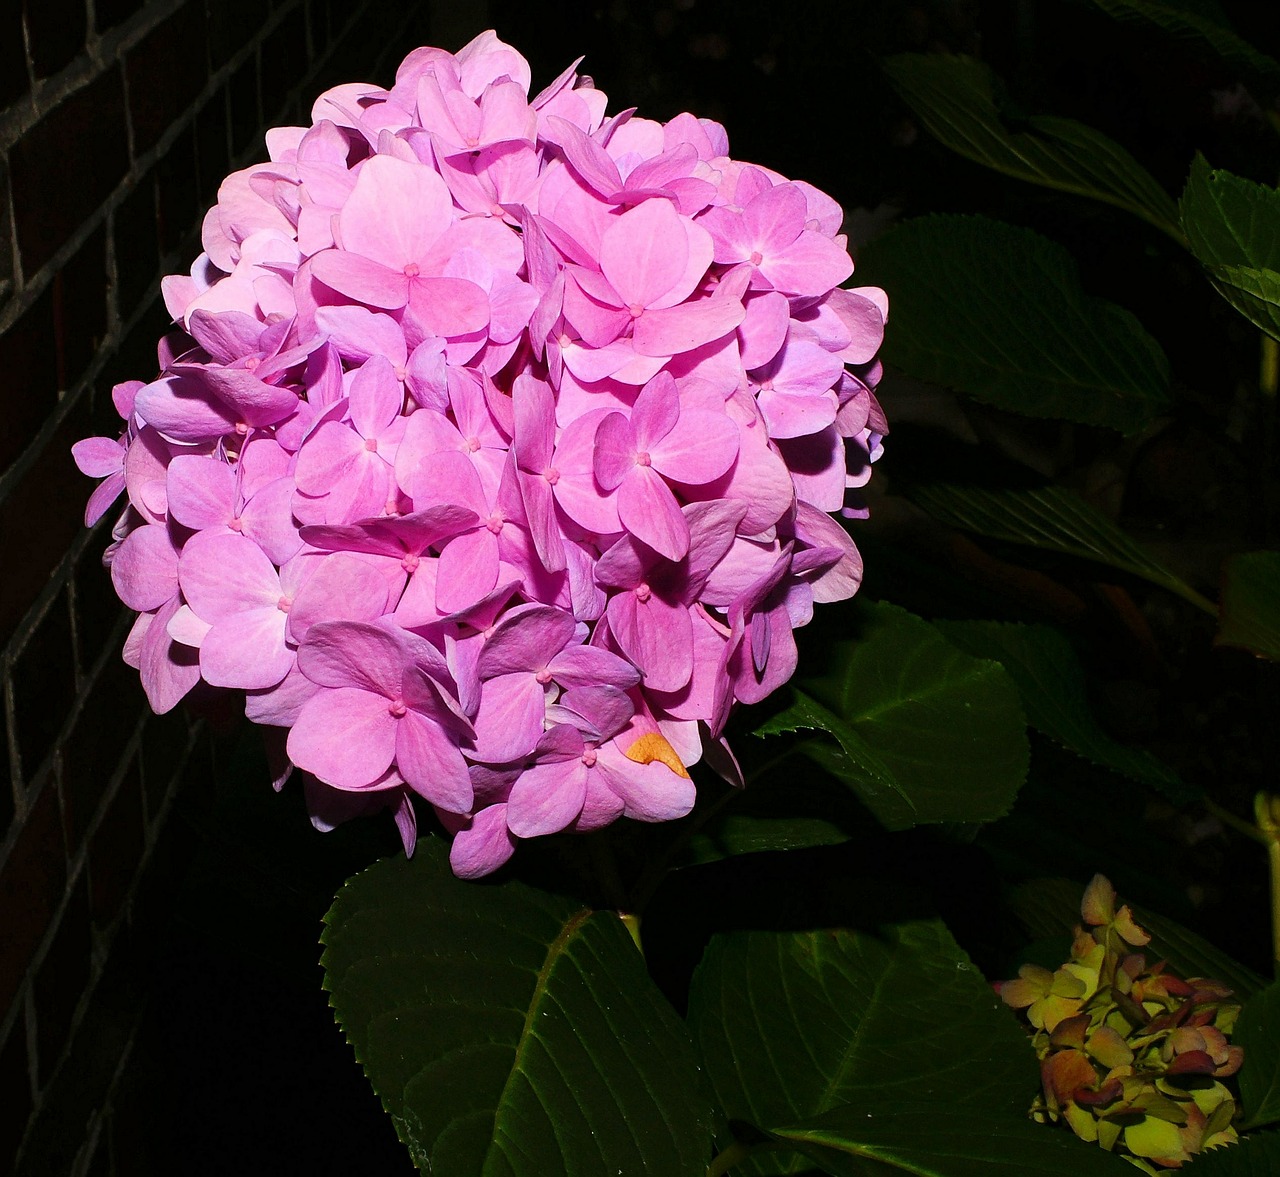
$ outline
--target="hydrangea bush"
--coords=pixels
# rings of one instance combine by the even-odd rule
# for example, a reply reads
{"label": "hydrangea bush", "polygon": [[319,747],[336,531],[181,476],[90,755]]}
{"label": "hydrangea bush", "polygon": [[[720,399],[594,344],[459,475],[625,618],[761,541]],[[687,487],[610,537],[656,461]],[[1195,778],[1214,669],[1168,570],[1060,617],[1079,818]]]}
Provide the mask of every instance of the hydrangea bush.
{"label": "hydrangea bush", "polygon": [[887,427],[873,394],[887,302],[879,288],[840,289],[853,271],[836,202],[810,185],[732,158],[723,127],[685,113],[666,123],[606,110],[606,97],[572,67],[531,100],[527,61],[489,32],[454,54],[426,47],[406,57],[391,88],[342,84],[316,100],[310,125],[268,131],[269,161],[228,176],[203,223],[203,251],[188,274],[164,279],[163,294],[176,328],[158,346],[159,376],[113,389],[124,435],[79,442],[74,455],[84,473],[103,478],[86,511],[90,525],[127,495],[106,558],[120,600],[139,613],[124,650],[158,713],[200,686],[245,692],[248,717],[282,734],[279,778],[303,769],[312,818],[321,828],[368,809],[393,808],[407,852],[416,844],[415,793],[454,834],[452,868],[467,878],[494,871],[522,838],[605,826],[622,816],[652,823],[687,815],[696,795],[687,770],[712,748],[722,773],[737,771],[721,734],[735,703],[761,701],[796,670],[795,629],[808,623],[815,604],[848,598],[860,584],[859,553],[832,513],[861,514],[847,496],[865,483]]}

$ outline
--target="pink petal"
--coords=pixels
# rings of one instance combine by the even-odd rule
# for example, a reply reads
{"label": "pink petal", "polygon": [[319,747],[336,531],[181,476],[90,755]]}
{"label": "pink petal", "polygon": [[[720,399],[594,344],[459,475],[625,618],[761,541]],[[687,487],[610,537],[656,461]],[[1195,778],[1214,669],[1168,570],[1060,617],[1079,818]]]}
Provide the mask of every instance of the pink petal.
{"label": "pink petal", "polygon": [[397,698],[402,688],[402,678],[408,655],[405,642],[398,632],[386,626],[343,621],[316,624],[311,627],[298,653],[300,669],[317,685],[335,688],[351,688],[380,695],[389,700]]}
{"label": "pink petal", "polygon": [[397,736],[397,720],[390,714],[386,698],[351,686],[334,690],[322,690],[305,703],[288,737],[288,756],[299,768],[312,773],[322,781],[341,789],[359,789],[376,781],[394,761]]}
{"label": "pink petal", "polygon": [[601,419],[595,434],[593,472],[596,483],[606,491],[615,491],[636,466],[637,444],[634,427],[623,413],[611,413]]}
{"label": "pink petal", "polygon": [[567,827],[581,812],[586,796],[589,771],[579,757],[568,761],[537,764],[525,770],[513,786],[507,805],[506,821],[512,833],[519,837],[530,837],[555,833]]}
{"label": "pink petal", "polygon": [[377,155],[365,161],[361,168],[351,195],[339,216],[339,228],[344,248],[396,269],[421,260],[453,220],[453,205],[446,184],[434,170],[385,155]]}
{"label": "pink petal", "polygon": [[623,481],[618,490],[618,512],[623,526],[654,550],[674,561],[682,559],[689,548],[689,529],[675,496],[659,474],[650,467],[636,465]]}
{"label": "pink petal", "polygon": [[258,546],[248,539],[230,532],[204,532],[192,538],[184,547],[178,569],[183,594],[195,613],[204,620],[213,623],[242,613],[247,610],[264,608],[275,609],[283,595],[277,570]]}
{"label": "pink petal", "polygon": [[[633,208],[614,221],[602,236],[599,261],[601,270],[620,297],[622,306],[633,308],[633,313],[651,306],[672,304],[661,301],[683,277],[689,258],[689,243],[682,220],[667,200],[659,198],[649,200]],[[687,296],[690,290],[684,290],[675,301]]]}
{"label": "pink petal", "polygon": [[189,528],[199,530],[227,524],[234,514],[236,475],[232,467],[220,460],[206,456],[179,455],[170,462],[167,471],[167,500],[169,513],[178,522]]}
{"label": "pink petal", "polygon": [[200,667],[202,676],[210,685],[246,689],[264,689],[278,684],[293,665],[294,655],[285,645],[285,613],[274,607],[243,611],[214,623],[200,645]]}
{"label": "pink petal", "polygon": [[473,790],[466,764],[456,743],[441,726],[415,711],[408,711],[399,723],[396,739],[396,764],[409,786],[433,804],[451,813],[466,813],[473,805]]}
{"label": "pink petal", "polygon": [[511,609],[494,627],[485,642],[479,657],[478,670],[482,678],[534,672],[543,669],[553,656],[559,653],[573,637],[576,628],[574,619],[562,610],[548,605],[530,604]]}
{"label": "pink petal", "polygon": [[492,873],[505,863],[514,852],[515,842],[508,829],[506,817],[506,803],[487,806],[474,815],[469,826],[455,835],[450,851],[450,864],[455,875],[460,878],[473,879]]}
{"label": "pink petal", "polygon": [[624,591],[613,597],[608,604],[607,613],[610,629],[623,651],[643,672],[645,685],[659,691],[673,692],[682,688],[689,680],[693,670],[692,628],[688,610],[681,605],[673,605],[652,594],[641,603],[635,591]]}
{"label": "pink petal", "polygon": [[610,744],[598,751],[597,769],[613,792],[623,800],[625,816],[636,820],[654,822],[673,820],[690,813],[696,799],[696,789],[691,780],[676,773],[659,761],[642,764],[630,760]]}
{"label": "pink petal", "polygon": [[148,612],[166,605],[178,592],[178,557],[165,526],[161,524],[148,524],[129,533],[115,553],[111,566],[111,578],[117,594],[125,605],[140,612]]}
{"label": "pink petal", "polygon": [[653,467],[671,480],[686,484],[699,485],[714,481],[730,470],[739,453],[739,427],[723,412],[689,409],[682,412],[678,421],[669,432],[650,448]]}
{"label": "pink petal", "polygon": [[436,572],[436,608],[442,613],[450,613],[469,608],[494,588],[498,581],[499,559],[497,538],[484,527],[452,538],[442,550]]}
{"label": "pink petal", "polygon": [[639,354],[652,357],[675,356],[716,340],[736,329],[745,319],[745,310],[741,302],[728,298],[716,299],[711,298],[683,304],[666,309],[646,311],[635,323],[632,345]]}
{"label": "pink petal", "polygon": [[320,252],[310,259],[311,272],[315,279],[341,294],[374,307],[393,309],[405,306],[409,299],[409,280],[401,270],[390,268],[359,254],[334,249]]}
{"label": "pink petal", "polygon": [[542,734],[545,711],[545,695],[543,687],[532,673],[521,672],[488,679],[482,684],[479,708],[475,717],[475,759],[492,763],[504,763],[516,760],[531,753]]}

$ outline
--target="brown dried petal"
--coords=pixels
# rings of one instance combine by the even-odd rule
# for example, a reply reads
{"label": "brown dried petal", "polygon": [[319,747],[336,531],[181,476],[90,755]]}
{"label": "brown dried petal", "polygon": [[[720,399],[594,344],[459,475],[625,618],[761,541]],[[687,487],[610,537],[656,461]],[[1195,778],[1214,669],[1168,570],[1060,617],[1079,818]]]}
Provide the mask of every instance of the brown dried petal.
{"label": "brown dried petal", "polygon": [[1092,926],[1102,926],[1110,923],[1114,917],[1116,893],[1114,888],[1107,878],[1100,874],[1096,874],[1087,887],[1081,902],[1081,914],[1085,923]]}

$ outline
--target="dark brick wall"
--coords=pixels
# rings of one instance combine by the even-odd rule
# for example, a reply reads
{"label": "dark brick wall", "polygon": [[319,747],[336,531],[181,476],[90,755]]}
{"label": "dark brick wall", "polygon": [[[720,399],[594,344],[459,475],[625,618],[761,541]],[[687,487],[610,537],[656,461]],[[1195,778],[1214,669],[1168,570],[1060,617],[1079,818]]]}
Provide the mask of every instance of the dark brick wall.
{"label": "dark brick wall", "polygon": [[79,437],[118,430],[109,390],[115,381],[153,376],[155,341],[166,325],[157,289],[162,273],[185,271],[198,249],[198,225],[224,174],[263,155],[263,128],[299,121],[320,89],[343,80],[390,82],[399,58],[430,35],[427,0],[0,0],[0,391],[5,416],[0,441],[0,701],[0,1172],[77,1177],[148,1172],[147,1115],[133,1049],[148,996],[149,918],[183,868],[189,822],[166,822],[176,805],[212,786],[212,737],[184,714],[153,717],[119,651],[128,622],[99,563],[113,513],[90,532],[81,524],[90,483],[74,469],[68,449]]}

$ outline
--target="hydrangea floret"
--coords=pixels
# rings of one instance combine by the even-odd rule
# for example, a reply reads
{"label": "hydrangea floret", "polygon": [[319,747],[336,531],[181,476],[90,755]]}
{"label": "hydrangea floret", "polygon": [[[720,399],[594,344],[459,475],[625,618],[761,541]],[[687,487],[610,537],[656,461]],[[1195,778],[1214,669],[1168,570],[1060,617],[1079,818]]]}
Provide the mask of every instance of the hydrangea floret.
{"label": "hydrangea floret", "polygon": [[102,479],[85,514],[91,526],[126,495],[106,558],[118,596],[138,614],[124,649],[158,713],[194,692],[243,691],[248,718],[283,734],[279,781],[300,768],[314,822],[323,829],[357,813],[390,807],[411,852],[420,796],[453,834],[452,867],[467,878],[496,870],[521,838],[598,828],[623,816],[651,823],[681,817],[694,805],[689,769],[704,756],[735,773],[722,733],[735,703],[759,701],[795,671],[794,629],[809,622],[814,604],[850,597],[861,580],[859,552],[833,514],[866,515],[857,500],[887,429],[874,395],[887,302],[878,288],[839,288],[853,273],[837,203],[810,185],[732,158],[723,127],[685,113],[665,123],[606,110],[606,96],[573,66],[532,99],[527,61],[488,31],[455,54],[422,47],[403,60],[392,87],[339,85],[316,100],[309,125],[268,131],[269,161],[229,175],[203,222],[203,250],[188,274],[166,277],[161,288],[175,327],[159,344],[157,376],[114,388],[122,436],[82,440],[73,451],[83,473]]}
{"label": "hydrangea floret", "polygon": [[1083,1140],[1095,1142],[1150,1173],[1181,1166],[1199,1152],[1237,1141],[1235,1096],[1223,1080],[1240,1070],[1244,1049],[1228,1042],[1240,1007],[1224,984],[1205,978],[1178,979],[1161,960],[1149,966],[1144,955],[1133,950],[1149,944],[1150,935],[1137,925],[1128,906],[1116,907],[1116,893],[1106,877],[1096,875],[1085,892],[1081,908],[1083,925],[1076,927],[1070,960],[1053,972],[1036,965],[1022,965],[1018,978],[997,985],[1002,1000],[1026,1016],[1041,1065],[1042,1091],[1032,1107],[1037,1121],[1064,1122]]}

